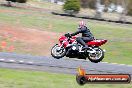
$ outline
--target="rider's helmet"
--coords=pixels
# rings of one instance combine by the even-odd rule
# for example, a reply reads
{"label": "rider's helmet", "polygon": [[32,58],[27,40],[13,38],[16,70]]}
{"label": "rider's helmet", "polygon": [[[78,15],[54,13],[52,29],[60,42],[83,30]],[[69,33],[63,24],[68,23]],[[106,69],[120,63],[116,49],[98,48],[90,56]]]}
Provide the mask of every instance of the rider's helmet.
{"label": "rider's helmet", "polygon": [[80,21],[79,24],[79,28],[85,27],[86,25],[87,24],[83,21]]}

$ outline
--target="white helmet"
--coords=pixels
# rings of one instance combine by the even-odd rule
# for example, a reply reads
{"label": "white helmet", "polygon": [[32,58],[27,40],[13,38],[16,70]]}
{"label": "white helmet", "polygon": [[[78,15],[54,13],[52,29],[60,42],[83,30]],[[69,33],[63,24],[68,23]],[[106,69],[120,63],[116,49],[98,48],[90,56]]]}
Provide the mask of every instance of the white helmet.
{"label": "white helmet", "polygon": [[79,23],[79,27],[83,27],[87,25],[86,24],[84,21],[80,21]]}

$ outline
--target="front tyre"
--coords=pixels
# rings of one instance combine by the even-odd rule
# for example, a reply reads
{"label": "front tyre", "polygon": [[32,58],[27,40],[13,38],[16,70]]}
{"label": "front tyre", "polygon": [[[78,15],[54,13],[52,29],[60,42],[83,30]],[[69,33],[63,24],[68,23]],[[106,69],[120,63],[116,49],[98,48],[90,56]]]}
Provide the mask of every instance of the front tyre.
{"label": "front tyre", "polygon": [[93,49],[97,52],[93,53],[88,53],[88,59],[92,62],[97,63],[101,61],[102,61],[102,60],[104,57],[104,51],[100,48],[98,47]]}
{"label": "front tyre", "polygon": [[59,59],[65,56],[66,54],[66,49],[63,47],[61,47],[57,44],[53,46],[51,50],[51,54],[54,58]]}

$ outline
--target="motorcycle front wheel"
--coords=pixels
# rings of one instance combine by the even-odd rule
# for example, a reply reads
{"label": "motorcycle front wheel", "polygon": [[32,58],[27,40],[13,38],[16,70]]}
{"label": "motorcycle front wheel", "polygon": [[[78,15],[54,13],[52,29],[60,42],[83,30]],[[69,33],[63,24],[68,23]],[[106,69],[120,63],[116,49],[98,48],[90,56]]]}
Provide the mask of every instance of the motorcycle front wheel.
{"label": "motorcycle front wheel", "polygon": [[51,50],[51,54],[54,58],[59,59],[65,56],[66,54],[66,49],[63,47],[61,47],[57,44],[53,46]]}
{"label": "motorcycle front wheel", "polygon": [[101,61],[102,61],[102,60],[104,57],[104,52],[101,48],[97,47],[96,48],[92,48],[97,52],[95,53],[88,53],[88,59],[92,62],[97,63]]}

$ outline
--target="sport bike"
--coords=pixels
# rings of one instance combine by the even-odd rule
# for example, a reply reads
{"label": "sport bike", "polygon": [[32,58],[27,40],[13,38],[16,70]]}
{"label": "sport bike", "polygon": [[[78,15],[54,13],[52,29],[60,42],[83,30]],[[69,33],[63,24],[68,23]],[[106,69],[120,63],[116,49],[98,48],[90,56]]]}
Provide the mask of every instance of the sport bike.
{"label": "sport bike", "polygon": [[103,50],[99,47],[107,42],[107,40],[105,39],[95,39],[91,41],[86,42],[86,44],[87,44],[89,48],[87,49],[83,49],[83,46],[76,41],[77,36],[70,36],[70,34],[68,33],[64,35],[59,38],[59,44],[54,45],[51,50],[51,54],[54,58],[59,59],[65,56],[71,58],[86,59],[88,58],[91,62],[97,63],[101,61],[102,61],[102,60],[104,57],[104,50]]}

